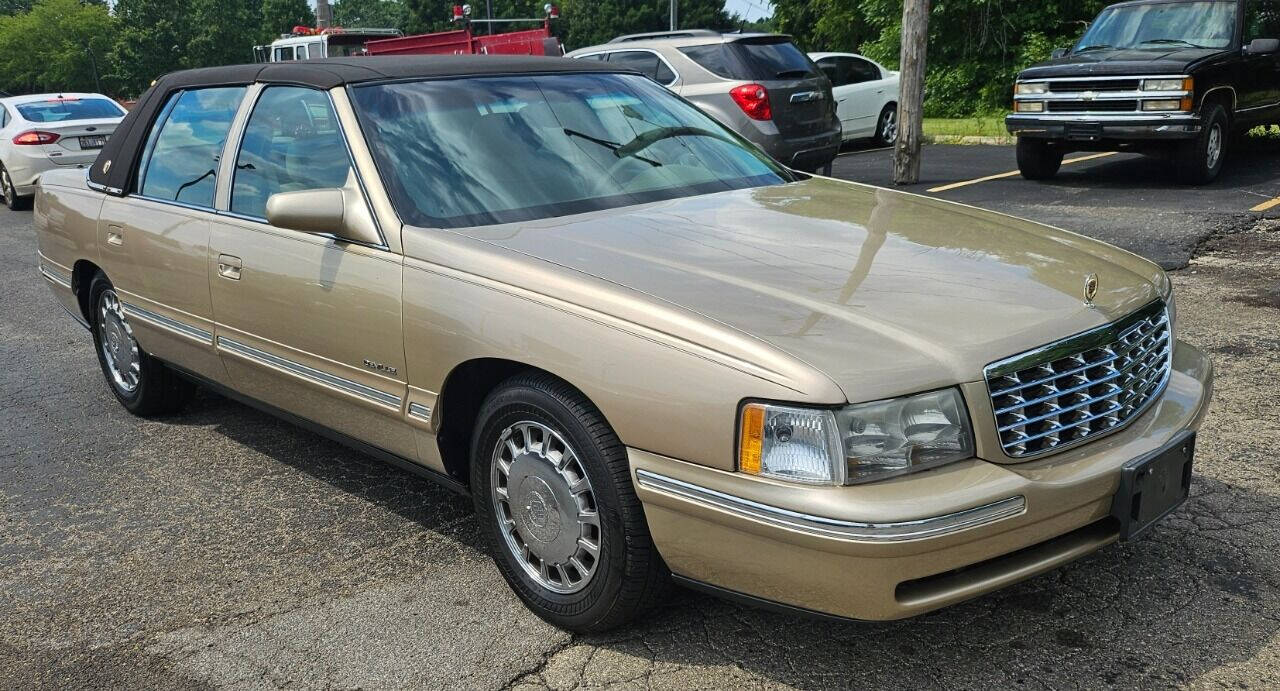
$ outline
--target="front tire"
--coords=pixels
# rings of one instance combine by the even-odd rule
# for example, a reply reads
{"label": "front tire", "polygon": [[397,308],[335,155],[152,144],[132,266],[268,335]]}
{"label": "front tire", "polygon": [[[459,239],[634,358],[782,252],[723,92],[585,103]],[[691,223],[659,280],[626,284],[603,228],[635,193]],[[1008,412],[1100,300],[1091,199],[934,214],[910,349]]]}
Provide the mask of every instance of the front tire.
{"label": "front tire", "polygon": [[1209,183],[1219,175],[1226,158],[1229,135],[1229,122],[1225,108],[1219,104],[1214,104],[1207,107],[1202,116],[1203,128],[1198,136],[1179,145],[1175,154],[1175,169],[1179,181],[1185,184],[1196,185]]}
{"label": "front tire", "polygon": [[890,103],[883,108],[877,120],[877,128],[874,137],[876,143],[881,146],[893,146],[896,142],[898,135],[898,107],[896,103]]}
{"label": "front tire", "polygon": [[120,403],[133,414],[144,417],[159,416],[178,412],[188,404],[195,392],[195,385],[144,351],[137,342],[124,312],[123,305],[113,286],[103,273],[98,273],[90,284],[92,332],[100,366],[110,389]]}
{"label": "front tire", "polygon": [[1043,180],[1050,179],[1056,175],[1060,168],[1063,158],[1063,152],[1044,140],[1025,137],[1019,137],[1016,146],[1016,154],[1019,171],[1026,180]]}
{"label": "front tire", "polygon": [[543,373],[514,376],[490,395],[482,406],[472,444],[471,476],[474,501],[495,561],[504,578],[528,608],[553,625],[580,633],[599,632],[627,623],[657,603],[670,585],[670,576],[650,537],[643,510],[632,486],[625,449],[596,407],[569,386]]}

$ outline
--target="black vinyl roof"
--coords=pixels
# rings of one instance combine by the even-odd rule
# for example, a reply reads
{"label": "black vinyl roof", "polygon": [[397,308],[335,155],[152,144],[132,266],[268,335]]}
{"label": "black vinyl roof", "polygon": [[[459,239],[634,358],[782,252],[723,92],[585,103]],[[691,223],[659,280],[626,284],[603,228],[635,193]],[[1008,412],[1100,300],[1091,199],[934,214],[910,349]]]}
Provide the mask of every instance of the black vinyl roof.
{"label": "black vinyl roof", "polygon": [[245,85],[257,82],[306,86],[323,89],[366,82],[419,78],[470,77],[522,74],[633,72],[605,62],[536,56],[454,55],[411,55],[407,56],[370,56],[200,68],[169,73],[159,78],[139,99],[100,152],[89,173],[89,182],[113,194],[123,195],[128,192],[143,144],[153,122],[171,93],[186,89],[219,86]]}

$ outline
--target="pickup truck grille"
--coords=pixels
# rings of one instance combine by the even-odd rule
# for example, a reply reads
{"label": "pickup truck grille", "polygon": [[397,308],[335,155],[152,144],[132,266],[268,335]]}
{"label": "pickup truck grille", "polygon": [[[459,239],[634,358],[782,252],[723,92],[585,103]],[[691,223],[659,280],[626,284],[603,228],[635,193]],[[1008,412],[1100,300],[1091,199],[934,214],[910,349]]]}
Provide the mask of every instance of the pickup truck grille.
{"label": "pickup truck grille", "polygon": [[1078,100],[1066,100],[1048,101],[1047,105],[1049,112],[1134,112],[1138,110],[1138,101],[1125,99],[1123,100],[1094,100],[1090,101]]}
{"label": "pickup truck grille", "polygon": [[1049,81],[1049,91],[1055,93],[1068,93],[1092,91],[1096,92],[1115,91],[1137,91],[1140,87],[1139,79],[1123,79],[1071,80],[1055,80]]}
{"label": "pickup truck grille", "polygon": [[1058,450],[1119,429],[1138,416],[1162,392],[1170,374],[1173,345],[1166,306],[1158,301],[1122,320],[989,365],[985,374],[1002,448],[1008,457],[1027,458]]}

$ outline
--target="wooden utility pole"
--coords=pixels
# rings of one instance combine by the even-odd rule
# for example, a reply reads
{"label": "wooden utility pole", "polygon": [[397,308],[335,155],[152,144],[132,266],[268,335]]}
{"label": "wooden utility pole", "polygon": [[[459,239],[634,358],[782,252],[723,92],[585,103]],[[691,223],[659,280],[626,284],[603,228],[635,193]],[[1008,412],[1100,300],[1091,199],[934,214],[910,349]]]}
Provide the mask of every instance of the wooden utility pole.
{"label": "wooden utility pole", "polygon": [[922,120],[922,105],[924,94],[928,29],[929,0],[904,0],[900,62],[900,92],[898,110],[899,131],[894,154],[894,179],[897,184],[913,184],[919,181],[921,160]]}

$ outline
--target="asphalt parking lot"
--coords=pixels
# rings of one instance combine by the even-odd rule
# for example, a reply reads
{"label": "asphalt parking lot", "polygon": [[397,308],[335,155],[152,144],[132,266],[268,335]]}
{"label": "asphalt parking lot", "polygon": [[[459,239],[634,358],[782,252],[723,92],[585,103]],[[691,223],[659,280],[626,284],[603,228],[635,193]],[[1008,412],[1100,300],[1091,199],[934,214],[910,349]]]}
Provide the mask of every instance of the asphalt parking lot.
{"label": "asphalt parking lot", "polygon": [[[777,615],[680,590],[642,625],[596,637],[570,636],[535,619],[509,592],[485,554],[466,499],[216,395],[202,394],[184,415],[157,422],[130,417],[103,385],[88,334],[61,312],[36,270],[31,214],[0,211],[0,554],[0,687],[473,688],[931,688],[1280,687],[1280,275],[1280,224],[1248,208],[1280,194],[1280,157],[1255,156],[1255,165],[1230,167],[1222,181],[1202,190],[1177,187],[1148,162],[1105,158],[1066,166],[1060,179],[1049,184],[1002,178],[933,194],[1078,229],[1176,265],[1181,337],[1209,351],[1218,367],[1217,395],[1198,444],[1192,498],[1144,540],[1116,546],[1018,586],[916,619],[887,623],[828,623]],[[1012,149],[929,147],[920,191],[1011,170]],[[887,178],[883,151],[839,158],[835,173],[871,182]]]}

